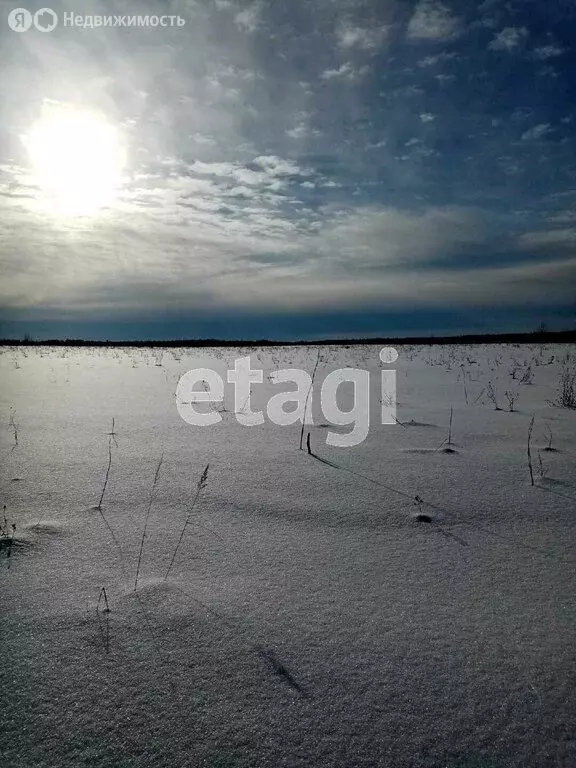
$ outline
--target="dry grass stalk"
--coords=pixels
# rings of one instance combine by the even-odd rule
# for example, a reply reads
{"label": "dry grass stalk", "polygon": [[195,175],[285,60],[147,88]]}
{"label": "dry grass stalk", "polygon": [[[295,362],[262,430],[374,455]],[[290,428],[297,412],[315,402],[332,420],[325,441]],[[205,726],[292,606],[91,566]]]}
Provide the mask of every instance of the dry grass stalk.
{"label": "dry grass stalk", "polygon": [[151,490],[146,514],[144,527],[141,539],[139,554],[137,565],[134,587],[135,592],[137,588],[141,564],[149,519],[155,492],[159,477],[160,471],[163,461],[164,454],[162,454],[156,469],[153,484]]}
{"label": "dry grass stalk", "polygon": [[187,527],[189,525],[193,511],[200,495],[201,491],[206,487],[208,477],[209,463],[205,468],[196,486],[196,492],[183,526],[169,565],[165,575],[164,580],[167,580],[180,547]]}

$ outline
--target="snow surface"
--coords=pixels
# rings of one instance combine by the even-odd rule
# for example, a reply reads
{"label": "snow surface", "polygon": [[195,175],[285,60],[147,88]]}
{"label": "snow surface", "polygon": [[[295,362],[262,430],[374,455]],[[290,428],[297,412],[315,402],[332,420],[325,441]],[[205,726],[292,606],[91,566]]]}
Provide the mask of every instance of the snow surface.
{"label": "snow surface", "polygon": [[[181,374],[201,365],[227,370],[236,358],[251,354],[253,368],[301,367],[312,372],[318,351],[312,347],[240,349],[3,348],[0,356],[1,486],[7,526],[16,525],[12,546],[0,550],[2,587],[0,765],[12,768],[87,766],[178,768],[416,766],[576,766],[576,683],[574,582],[576,526],[576,412],[554,405],[562,366],[576,363],[574,345],[401,346],[397,363],[398,425],[378,423],[378,372],[382,367],[377,346],[322,347],[317,382],[335,367],[356,366],[372,371],[373,417],[367,441],[349,449],[326,446],[327,426],[314,399],[315,423],[310,429],[313,456],[299,450],[300,425],[241,427],[235,416],[228,387],[222,424],[204,429],[186,424],[178,414],[174,393]],[[168,578],[164,578],[206,464],[210,468]],[[253,407],[287,388],[265,379]],[[535,486],[531,485],[527,461],[527,434],[533,415],[532,455]],[[138,587],[134,592],[137,561],[149,509]],[[102,507],[98,510],[111,446],[112,461]],[[516,391],[515,411],[509,411],[506,391]],[[446,445],[451,407],[453,411],[452,445]],[[98,600],[105,587],[110,613]],[[492,384],[500,411],[489,398]],[[163,454],[156,488],[152,481]]]}

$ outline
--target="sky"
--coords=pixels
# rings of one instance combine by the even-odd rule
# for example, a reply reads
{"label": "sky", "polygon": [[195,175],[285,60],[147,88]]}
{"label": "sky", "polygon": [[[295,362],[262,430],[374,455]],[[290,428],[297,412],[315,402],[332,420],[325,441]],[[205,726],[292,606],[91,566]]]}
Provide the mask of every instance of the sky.
{"label": "sky", "polygon": [[[573,328],[576,322],[576,2],[570,0],[403,1],[381,0],[191,0],[51,3],[60,20],[54,31],[12,32],[6,20],[13,3],[0,2],[0,337],[125,339],[197,337],[307,339],[349,336],[408,335],[535,330],[543,321],[550,328]],[[57,210],[46,204],[46,169],[77,198],[99,189],[109,158],[96,146],[77,161],[61,157],[78,130],[87,142],[100,118],[112,129],[123,153],[121,173],[115,180],[114,196],[89,213]],[[85,15],[177,14],[186,24],[169,28],[65,27],[61,18],[68,12]],[[68,117],[56,123],[57,153],[46,137],[49,110]],[[29,141],[37,125],[42,127],[35,157]],[[88,124],[69,118],[90,113]]]}

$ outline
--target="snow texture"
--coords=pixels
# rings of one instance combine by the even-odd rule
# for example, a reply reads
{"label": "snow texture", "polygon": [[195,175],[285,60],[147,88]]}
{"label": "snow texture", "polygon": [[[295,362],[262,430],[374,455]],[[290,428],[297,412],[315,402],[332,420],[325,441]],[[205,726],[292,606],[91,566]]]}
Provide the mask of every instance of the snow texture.
{"label": "snow texture", "polygon": [[[574,345],[401,346],[394,366],[380,362],[378,346],[322,347],[316,385],[334,367],[354,366],[372,371],[373,416],[367,440],[351,449],[326,445],[326,425],[313,390],[312,455],[298,449],[301,425],[244,427],[237,422],[228,385],[220,425],[200,429],[182,421],[175,405],[176,384],[185,371],[204,365],[224,371],[245,354],[264,369],[264,383],[254,388],[253,409],[281,388],[266,376],[278,367],[298,367],[313,372],[317,348],[175,349],[5,347],[0,355],[1,488],[6,520],[0,558],[2,584],[0,765],[10,768],[147,767],[212,768],[521,767],[576,766],[576,686],[574,582],[576,530],[576,411],[556,405],[561,370],[576,363]],[[379,370],[397,369],[398,425],[379,424]],[[534,486],[527,465],[527,435],[534,415],[531,443]],[[209,465],[206,484],[192,505],[203,470]],[[165,574],[183,529],[183,536],[167,580]],[[142,553],[137,591],[134,584],[140,549]],[[109,461],[108,481],[99,507]]]}

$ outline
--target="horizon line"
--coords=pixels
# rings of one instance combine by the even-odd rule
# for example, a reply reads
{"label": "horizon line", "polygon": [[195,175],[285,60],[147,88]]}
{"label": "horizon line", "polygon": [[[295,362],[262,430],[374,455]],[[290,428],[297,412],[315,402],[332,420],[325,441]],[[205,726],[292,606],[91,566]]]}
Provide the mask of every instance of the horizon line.
{"label": "horizon line", "polygon": [[93,340],[77,338],[58,338],[38,340],[32,338],[16,339],[0,338],[0,346],[99,346],[166,347],[189,346],[202,347],[219,346],[223,347],[252,346],[306,346],[399,344],[446,344],[450,343],[467,344],[498,343],[530,343],[536,339],[540,341],[560,341],[566,343],[576,342],[576,329],[567,329],[559,331],[550,331],[537,329],[531,332],[442,335],[389,337],[347,337],[331,339],[305,340],[244,339],[196,338],[160,340],[156,339],[140,340],[111,340],[107,339]]}

